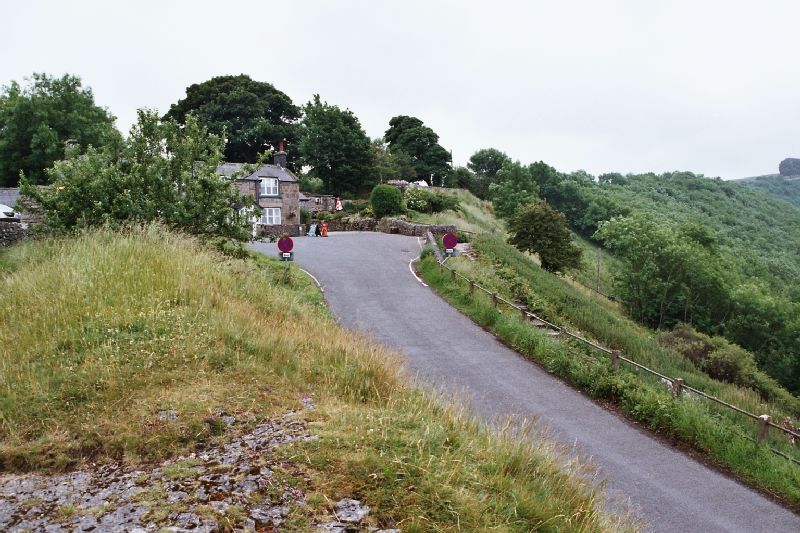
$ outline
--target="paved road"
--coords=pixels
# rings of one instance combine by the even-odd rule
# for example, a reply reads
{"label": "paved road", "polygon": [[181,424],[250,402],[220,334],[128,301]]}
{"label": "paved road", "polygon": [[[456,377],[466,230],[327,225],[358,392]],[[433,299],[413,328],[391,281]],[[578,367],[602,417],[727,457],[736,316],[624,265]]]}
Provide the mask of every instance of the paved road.
{"label": "paved road", "polygon": [[[408,263],[419,254],[420,246],[417,238],[375,233],[333,233],[328,239],[303,237],[295,239],[295,257],[300,266],[319,279],[331,310],[343,326],[363,330],[377,340],[404,353],[410,371],[419,375],[425,382],[465,394],[477,415],[490,422],[511,415],[530,419],[536,417],[555,440],[573,446],[574,453],[590,458],[607,480],[607,496],[613,501],[625,496],[654,531],[709,532],[726,531],[800,532],[800,517],[766,499],[758,493],[731,480],[663,444],[596,404],[511,350],[446,303],[413,276]],[[254,248],[270,254],[276,253],[275,245],[253,244]]]}

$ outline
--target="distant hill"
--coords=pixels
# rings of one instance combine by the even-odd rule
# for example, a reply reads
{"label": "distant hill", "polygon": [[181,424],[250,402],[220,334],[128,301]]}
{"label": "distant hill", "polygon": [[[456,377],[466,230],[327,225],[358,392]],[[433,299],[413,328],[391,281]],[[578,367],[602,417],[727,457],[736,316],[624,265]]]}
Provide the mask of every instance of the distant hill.
{"label": "distant hill", "polygon": [[779,174],[771,174],[734,180],[736,182],[751,188],[765,192],[771,196],[785,200],[800,208],[800,175],[786,176]]}

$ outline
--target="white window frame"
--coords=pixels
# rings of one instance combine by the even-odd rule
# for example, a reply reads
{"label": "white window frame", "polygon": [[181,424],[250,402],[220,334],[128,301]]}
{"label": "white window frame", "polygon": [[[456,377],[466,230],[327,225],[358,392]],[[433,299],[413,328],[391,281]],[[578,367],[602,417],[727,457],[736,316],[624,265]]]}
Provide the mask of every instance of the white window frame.
{"label": "white window frame", "polygon": [[279,196],[279,182],[278,178],[268,178],[261,178],[260,187],[260,196]]}
{"label": "white window frame", "polygon": [[262,208],[261,223],[265,225],[281,225],[281,207],[272,207],[270,208]]}

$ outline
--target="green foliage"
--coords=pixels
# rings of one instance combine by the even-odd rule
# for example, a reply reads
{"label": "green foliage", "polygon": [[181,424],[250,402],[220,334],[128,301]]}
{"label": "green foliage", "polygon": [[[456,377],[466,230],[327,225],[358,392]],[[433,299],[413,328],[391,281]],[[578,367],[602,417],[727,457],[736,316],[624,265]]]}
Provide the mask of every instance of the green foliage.
{"label": "green foliage", "polygon": [[321,101],[319,95],[315,95],[312,102],[307,103],[304,108],[305,116],[302,123],[303,131],[300,149],[304,163],[311,167],[310,174],[323,180],[325,191],[334,194],[350,193],[354,194],[366,189],[374,183],[374,160],[372,144],[362,128],[358,119],[350,110],[342,110],[337,106]]}
{"label": "green foliage", "polygon": [[420,255],[420,259],[423,260],[429,257],[431,257],[435,256],[435,251],[432,245],[426,245],[421,251]]}
{"label": "green foliage", "polygon": [[[613,401],[632,417],[656,431],[684,442],[756,485],[780,494],[796,505],[800,504],[800,480],[792,463],[767,451],[754,453],[752,443],[742,437],[753,433],[753,421],[702,399],[674,400],[662,383],[643,374],[626,370],[614,373],[606,355],[577,342],[552,340],[519,318],[519,313],[506,309],[495,310],[489,298],[481,293],[471,294],[467,284],[461,281],[452,282],[448,273],[440,271],[435,262],[427,260],[419,264],[424,279],[450,302],[523,354],[530,356],[550,371],[595,397]],[[534,296],[534,305],[541,316],[604,345],[621,350],[626,356],[666,375],[684,377],[686,383],[751,412],[768,413],[776,420],[800,412],[800,401],[775,385],[780,393],[765,404],[763,398],[751,390],[714,380],[676,352],[658,345],[650,332],[619,314],[614,304],[569,283],[566,279],[548,274],[522,253],[492,235],[477,235],[472,243],[479,255],[477,263],[457,258],[448,264],[465,276],[502,295],[513,294],[514,287],[522,283]],[[769,444],[792,456],[798,457],[785,438],[776,433],[770,437]]]}
{"label": "green foliage", "polygon": [[440,191],[435,191],[420,187],[409,187],[404,194],[404,198],[407,208],[422,212],[435,213],[447,210],[458,210],[459,202],[457,197]]}
{"label": "green foliage", "polygon": [[611,250],[624,259],[625,267],[620,274],[618,292],[633,317],[655,328],[669,327],[679,322],[698,324],[703,330],[710,331],[729,314],[731,305],[728,293],[724,260],[717,253],[715,237],[703,227],[692,224],[681,226],[655,220],[646,214],[640,213],[627,217],[619,217],[601,223],[597,236]]}
{"label": "green foliage", "polygon": [[489,186],[496,181],[497,175],[504,165],[512,162],[511,158],[499,150],[491,148],[477,150],[471,157],[467,165],[468,169],[474,173],[474,178],[469,185],[469,190],[479,198],[484,199],[489,199]]}
{"label": "green foliage", "polygon": [[406,116],[395,116],[390,120],[389,128],[384,135],[384,141],[388,144],[389,150],[392,154],[404,154],[409,158],[414,167],[416,180],[424,180],[430,185],[441,185],[450,171],[451,156],[442,146],[438,144],[439,136],[418,118]]}
{"label": "green foliage", "polygon": [[[269,83],[255,81],[245,74],[235,76],[218,76],[204,82],[190,85],[186,90],[186,97],[171,106],[163,119],[172,119],[181,124],[186,123],[189,114],[194,114],[210,132],[226,140],[223,159],[230,162],[255,162],[260,154],[268,149],[277,150],[281,141],[285,141],[287,149],[297,145],[299,132],[297,122],[301,115],[300,110],[289,97]],[[291,157],[288,161],[290,168],[295,168]]]}
{"label": "green foliage", "polygon": [[454,167],[448,174],[445,180],[445,186],[451,188],[457,188],[471,190],[474,186],[474,182],[476,178],[475,174],[467,167]]}
{"label": "green foliage", "polygon": [[402,213],[404,209],[403,203],[403,199],[401,191],[395,187],[383,184],[378,184],[372,191],[370,198],[370,203],[375,216],[379,218],[389,215],[393,215]]}
{"label": "green foliage", "polygon": [[300,208],[300,223],[307,226],[311,223],[311,215],[310,211],[306,208],[302,207],[304,208]]}
{"label": "green foliage", "polygon": [[321,193],[324,188],[324,182],[319,178],[305,174],[300,175],[300,180],[299,187],[301,192],[310,193]]}
{"label": "green foliage", "polygon": [[375,173],[379,183],[383,183],[392,180],[415,181],[416,171],[412,157],[401,151],[391,152],[382,138],[377,138],[372,141],[373,152],[375,168]]}
{"label": "green foliage", "polygon": [[501,219],[510,220],[514,215],[519,207],[536,201],[539,197],[537,184],[533,180],[530,171],[518,162],[506,162],[503,167],[499,170],[489,188],[489,192],[495,212]]}
{"label": "green foliage", "polygon": [[137,122],[126,141],[118,148],[89,149],[82,155],[76,150],[67,153],[67,159],[57,162],[48,172],[52,187],[38,188],[26,179],[21,182],[22,194],[34,199],[41,205],[47,226],[58,231],[105,225],[116,226],[159,220],[173,227],[196,234],[221,235],[238,239],[246,239],[245,220],[240,221],[231,206],[245,204],[245,200],[215,170],[221,159],[223,140],[209,133],[190,115],[184,127],[171,120],[161,122],[155,112],[139,110]]}
{"label": "green foliage", "polygon": [[779,175],[768,175],[737,181],[743,185],[764,192],[772,196],[786,201],[800,208],[800,179],[796,176],[790,178]]}
{"label": "green foliage", "polygon": [[0,95],[0,186],[17,186],[21,171],[34,185],[47,183],[46,169],[64,156],[67,141],[76,143],[81,151],[87,150],[89,146],[99,148],[120,142],[121,136],[114,126],[115,118],[106,110],[96,105],[91,88],[83,88],[79,77],[68,75],[57,78],[35,72],[24,87],[14,81],[3,89]]}
{"label": "green foliage", "polygon": [[551,272],[562,271],[568,268],[576,268],[579,264],[582,251],[572,243],[572,238],[563,214],[553,209],[545,201],[538,201],[527,205],[518,210],[516,215],[511,219],[509,226],[510,237],[508,241],[520,250],[538,254],[543,268]]}

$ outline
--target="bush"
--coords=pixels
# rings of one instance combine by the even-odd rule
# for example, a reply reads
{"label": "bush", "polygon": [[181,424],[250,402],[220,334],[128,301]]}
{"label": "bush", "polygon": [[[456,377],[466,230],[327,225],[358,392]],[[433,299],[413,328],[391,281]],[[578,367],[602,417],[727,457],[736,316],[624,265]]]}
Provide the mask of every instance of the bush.
{"label": "bush", "polygon": [[301,224],[305,225],[309,225],[311,221],[311,215],[310,211],[306,208],[301,208],[300,211],[300,220]]}
{"label": "bush", "polygon": [[420,254],[420,259],[423,260],[429,257],[431,257],[435,256],[435,252],[433,247],[430,245],[426,245],[422,250]]}
{"label": "bush", "polygon": [[705,360],[702,365],[702,369],[713,378],[723,381],[748,386],[753,382],[752,377],[757,370],[753,355],[742,348],[721,338],[714,338],[715,348]]}
{"label": "bush", "polygon": [[439,191],[433,191],[418,187],[413,187],[406,190],[404,198],[408,209],[423,212],[433,213],[448,210],[456,210],[459,206],[459,202],[456,196]]}
{"label": "bush", "polygon": [[379,218],[389,215],[399,214],[403,212],[403,198],[400,190],[389,185],[382,184],[376,186],[371,193],[370,202],[375,216]]}
{"label": "bush", "polygon": [[658,339],[659,344],[675,351],[692,361],[697,367],[702,367],[703,363],[715,347],[710,337],[696,331],[691,327],[685,324],[679,324],[670,332],[663,332],[659,334]]}

